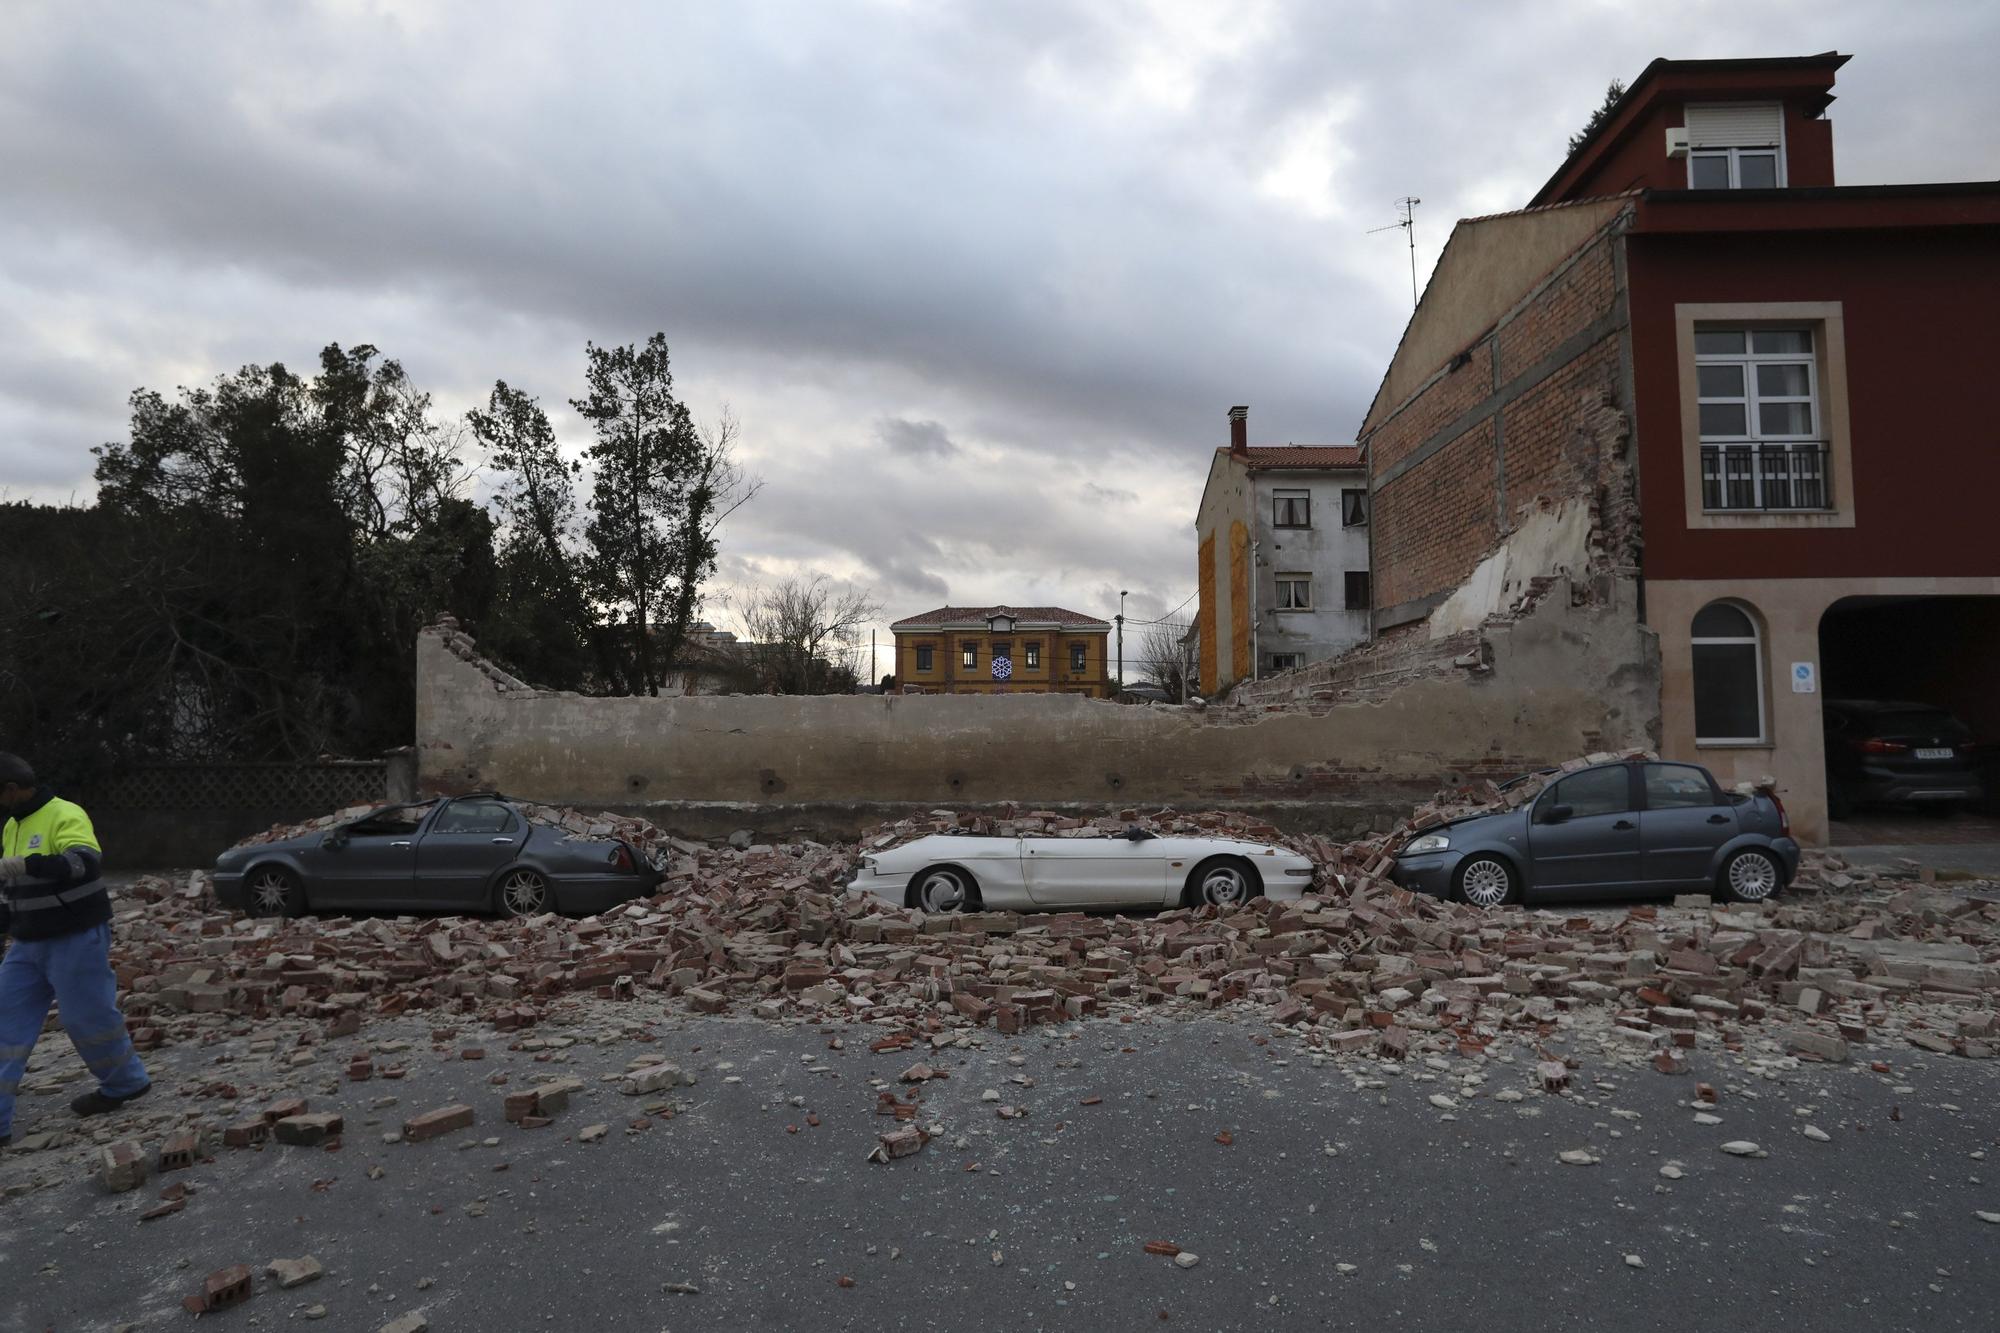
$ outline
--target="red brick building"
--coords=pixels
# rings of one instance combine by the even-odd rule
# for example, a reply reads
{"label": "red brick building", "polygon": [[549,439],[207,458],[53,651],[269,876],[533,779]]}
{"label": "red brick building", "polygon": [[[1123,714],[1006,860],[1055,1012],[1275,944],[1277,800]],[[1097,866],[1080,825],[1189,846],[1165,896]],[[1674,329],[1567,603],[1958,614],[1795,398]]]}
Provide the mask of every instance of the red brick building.
{"label": "red brick building", "polygon": [[1986,515],[2000,482],[2000,436],[1976,386],[2000,357],[2000,182],[1837,186],[1828,106],[1843,54],[1794,58],[1653,62],[1522,211],[1459,222],[1365,419],[1377,636],[1452,634],[1560,580],[1581,600],[1622,579],[1657,643],[1663,752],[1708,764],[1725,781],[1775,775],[1806,838],[1825,833],[1823,699],[1834,697],[1914,699],[1953,710],[1989,739],[2000,740],[2000,549]]}

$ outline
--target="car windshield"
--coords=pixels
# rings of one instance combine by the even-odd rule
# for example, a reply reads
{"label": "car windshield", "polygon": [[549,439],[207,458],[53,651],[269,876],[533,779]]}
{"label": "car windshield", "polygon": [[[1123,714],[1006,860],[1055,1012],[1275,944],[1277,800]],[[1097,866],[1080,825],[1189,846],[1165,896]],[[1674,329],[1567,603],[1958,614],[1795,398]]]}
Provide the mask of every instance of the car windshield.
{"label": "car windshield", "polygon": [[419,804],[387,807],[373,812],[356,823],[347,826],[347,833],[356,836],[404,835],[414,830],[435,805],[434,801]]}

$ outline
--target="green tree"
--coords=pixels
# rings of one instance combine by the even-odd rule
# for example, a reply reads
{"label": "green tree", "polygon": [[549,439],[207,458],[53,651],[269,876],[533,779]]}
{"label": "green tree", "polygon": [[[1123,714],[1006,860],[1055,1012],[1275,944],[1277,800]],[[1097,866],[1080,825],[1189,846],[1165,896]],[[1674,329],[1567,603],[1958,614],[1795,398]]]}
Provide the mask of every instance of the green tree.
{"label": "green tree", "polygon": [[596,603],[618,619],[617,678],[606,685],[620,692],[657,694],[668,664],[678,659],[706,580],[715,570],[716,525],[754,492],[732,460],[735,425],[728,416],[710,433],[697,428],[688,409],[675,395],[665,334],[656,332],[644,345],[606,348],[587,343],[586,394],[571,404],[590,424],[595,438],[587,452],[595,477],[584,534],[587,542],[586,586]]}
{"label": "green tree", "polygon": [[457,432],[433,419],[429,402],[394,360],[376,364],[376,348],[328,346],[321,354],[319,376],[305,381],[279,364],[247,367],[204,388],[133,394],[130,439],[98,450],[99,508],[128,540],[107,544],[105,559],[126,561],[108,575],[148,592],[137,601],[151,617],[135,641],[147,644],[157,670],[134,667],[123,686],[153,704],[132,743],[141,752],[244,757],[367,752],[407,742],[413,722],[414,639],[419,628],[444,609],[475,619],[486,613],[494,591],[493,517],[460,494],[468,475],[458,458]]}
{"label": "green tree", "polygon": [[1568,152],[1572,154],[1606,121],[1625,92],[1625,85],[1619,80],[1614,79],[1609,84],[1603,101],[1597,109],[1593,111],[1581,130],[1569,137]]}
{"label": "green tree", "polygon": [[617,670],[582,585],[575,548],[577,521],[575,483],[581,465],[562,456],[552,427],[536,398],[497,380],[485,408],[468,411],[467,423],[499,478],[494,498],[504,532],[499,551],[499,592],[492,617],[479,627],[481,646],[535,682],[562,689],[609,688]]}

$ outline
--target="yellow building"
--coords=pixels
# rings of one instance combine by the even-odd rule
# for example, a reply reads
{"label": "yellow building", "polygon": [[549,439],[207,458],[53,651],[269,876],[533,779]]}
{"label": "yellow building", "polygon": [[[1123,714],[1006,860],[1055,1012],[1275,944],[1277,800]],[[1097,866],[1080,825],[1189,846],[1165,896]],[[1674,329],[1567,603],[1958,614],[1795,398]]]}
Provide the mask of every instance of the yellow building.
{"label": "yellow building", "polygon": [[1107,653],[1111,624],[1057,607],[946,607],[893,623],[897,684],[937,693],[1032,693],[1065,692],[1109,698],[1112,690]]}

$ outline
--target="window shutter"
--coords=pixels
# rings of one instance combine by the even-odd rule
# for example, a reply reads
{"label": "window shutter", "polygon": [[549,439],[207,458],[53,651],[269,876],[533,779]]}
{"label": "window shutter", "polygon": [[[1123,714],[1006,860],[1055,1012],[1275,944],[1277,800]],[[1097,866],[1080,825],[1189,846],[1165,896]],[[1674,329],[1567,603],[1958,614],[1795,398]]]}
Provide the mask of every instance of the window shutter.
{"label": "window shutter", "polygon": [[1778,103],[1745,105],[1717,104],[1691,104],[1686,107],[1686,126],[1691,147],[1697,148],[1777,146],[1781,141],[1782,109]]}

